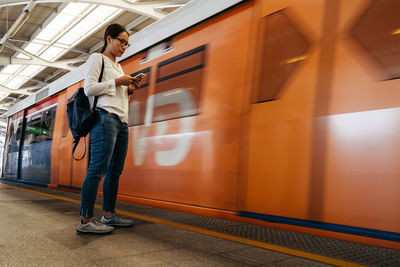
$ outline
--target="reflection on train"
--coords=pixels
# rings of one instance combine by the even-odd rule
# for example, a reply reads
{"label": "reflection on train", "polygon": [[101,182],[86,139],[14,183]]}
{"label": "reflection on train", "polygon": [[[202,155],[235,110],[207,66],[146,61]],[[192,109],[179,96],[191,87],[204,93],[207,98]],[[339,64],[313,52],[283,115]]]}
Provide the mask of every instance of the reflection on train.
{"label": "reflection on train", "polygon": [[[133,75],[143,72],[148,76],[130,98],[130,143],[124,171],[121,177],[118,199],[154,206],[234,220],[243,220],[255,223],[399,249],[400,217],[397,205],[400,201],[400,126],[400,33],[398,21],[400,2],[396,0],[365,0],[345,1],[335,0],[305,1],[260,0],[243,1],[214,15],[198,6],[197,14],[208,14],[201,23],[195,22],[183,32],[177,25],[176,20],[154,23],[145,34],[130,37],[132,42],[139,42],[120,60],[124,71]],[[87,157],[82,161],[73,161],[71,154],[72,137],[66,120],[66,101],[81,86],[85,65],[55,83],[59,88],[44,89],[37,94],[35,102],[10,112],[4,159],[4,178],[79,192],[87,167]],[[152,31],[177,29],[161,41],[146,44],[146,40],[153,40]],[[83,153],[85,144],[81,141],[76,153]]]}

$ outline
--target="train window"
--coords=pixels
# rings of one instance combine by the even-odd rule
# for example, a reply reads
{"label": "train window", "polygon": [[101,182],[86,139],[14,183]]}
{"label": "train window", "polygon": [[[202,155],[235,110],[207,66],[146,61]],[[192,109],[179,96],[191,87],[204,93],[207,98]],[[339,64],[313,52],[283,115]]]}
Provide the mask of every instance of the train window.
{"label": "train window", "polygon": [[132,126],[139,125],[144,123],[144,119],[146,107],[146,103],[148,92],[150,77],[150,67],[145,69],[131,74],[131,76],[135,76],[141,73],[147,74],[143,78],[140,88],[136,89],[133,94],[130,98],[129,109],[129,119],[128,126]]}
{"label": "train window", "polygon": [[155,90],[153,106],[154,104],[152,122],[178,118],[195,115],[199,114],[199,104],[200,100],[203,70],[205,63],[205,54],[206,46],[204,45],[167,60],[158,64],[157,75],[157,80]]}
{"label": "train window", "polygon": [[145,50],[147,51],[142,52],[141,59],[140,63],[142,64],[155,59],[164,55],[172,51],[173,47],[173,39],[172,37],[147,49]]}
{"label": "train window", "polygon": [[22,119],[18,126],[15,137],[16,139],[16,141],[18,145],[18,147],[21,139],[22,127]]}
{"label": "train window", "polygon": [[377,67],[381,68],[385,71],[386,79],[393,79],[400,78],[400,28],[398,12],[400,9],[400,1],[396,0],[388,0],[384,1],[370,1],[370,5],[368,7],[354,26],[351,32],[353,36],[361,45],[364,49],[365,53],[375,62]]}
{"label": "train window", "polygon": [[22,117],[21,117],[17,119],[11,119],[10,118],[9,129],[7,133],[6,144],[5,148],[6,148],[8,152],[14,152],[18,151],[19,146],[21,137],[21,132],[22,126],[23,120],[22,122]]}
{"label": "train window", "polygon": [[[6,136],[5,146],[4,146],[7,151],[9,147],[11,145],[11,141],[13,137],[14,133],[14,126],[12,122],[11,118],[9,118],[7,135]],[[4,153],[7,154],[7,152]]]}
{"label": "train window", "polygon": [[34,143],[41,142],[49,140],[52,140],[54,127],[55,118],[56,110],[56,106],[51,108],[43,111],[40,111],[27,117],[26,125],[25,130],[25,135],[24,145],[28,145]]}
{"label": "train window", "polygon": [[300,62],[307,58],[306,52],[308,51],[309,43],[305,38],[298,28],[289,18],[283,10],[264,17],[261,21],[261,33],[260,56],[258,57],[260,61],[257,79],[257,93],[255,99],[256,103],[274,100],[278,99],[280,91],[282,90],[283,86]]}
{"label": "train window", "polygon": [[8,121],[7,126],[8,124],[5,140],[5,142],[3,154],[1,155],[3,158],[2,165],[4,168],[7,157],[6,155],[7,155],[9,147],[10,147],[12,136],[11,134],[13,130],[13,126],[11,122],[11,118],[9,118]]}
{"label": "train window", "polygon": [[17,169],[18,167],[17,162],[19,151],[20,141],[21,135],[21,131],[23,123],[22,115],[23,111],[9,119],[7,135],[4,149],[3,168],[4,166],[3,173],[4,177],[17,178]]}

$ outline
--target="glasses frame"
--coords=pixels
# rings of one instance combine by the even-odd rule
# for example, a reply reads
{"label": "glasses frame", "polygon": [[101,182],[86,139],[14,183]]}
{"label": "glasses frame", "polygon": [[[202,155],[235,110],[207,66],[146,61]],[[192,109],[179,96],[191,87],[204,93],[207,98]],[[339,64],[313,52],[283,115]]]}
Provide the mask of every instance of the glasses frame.
{"label": "glasses frame", "polygon": [[121,44],[123,47],[127,48],[131,47],[130,46],[129,42],[125,42],[127,41],[121,39],[117,37],[116,37],[112,39],[117,39]]}

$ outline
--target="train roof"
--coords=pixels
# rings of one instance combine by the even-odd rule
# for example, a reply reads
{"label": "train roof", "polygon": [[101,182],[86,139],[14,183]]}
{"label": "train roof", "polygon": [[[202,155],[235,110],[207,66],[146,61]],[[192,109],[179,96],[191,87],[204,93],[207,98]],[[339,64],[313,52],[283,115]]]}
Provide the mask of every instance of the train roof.
{"label": "train roof", "polygon": [[[135,45],[127,49],[122,57],[117,59],[120,63],[142,51],[199,23],[237,4],[247,0],[192,0],[192,1],[163,18],[153,23],[142,30],[130,36],[129,41]],[[55,94],[84,79],[84,73],[86,73],[86,63],[71,71],[25,99],[17,103],[4,114],[8,117],[50,96]]]}

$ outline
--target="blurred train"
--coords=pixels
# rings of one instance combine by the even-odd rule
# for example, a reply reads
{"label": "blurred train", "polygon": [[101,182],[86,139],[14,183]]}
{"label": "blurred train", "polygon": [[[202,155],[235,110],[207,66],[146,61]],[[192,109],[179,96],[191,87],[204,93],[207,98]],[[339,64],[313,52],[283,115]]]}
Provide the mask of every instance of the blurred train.
{"label": "blurred train", "polygon": [[[194,1],[129,38],[132,45],[119,60],[125,72],[130,74],[147,73],[146,78],[130,99],[130,139],[128,155],[120,183],[119,200],[227,219],[247,222],[392,248],[400,250],[400,81],[400,0],[274,0],[232,1]],[[67,124],[66,101],[83,83],[84,64],[13,107],[8,113],[9,120],[4,152],[2,179],[22,182],[79,192],[88,164],[87,159],[74,161],[71,154],[73,138]],[[83,153],[85,144],[81,141],[76,153]]]}

